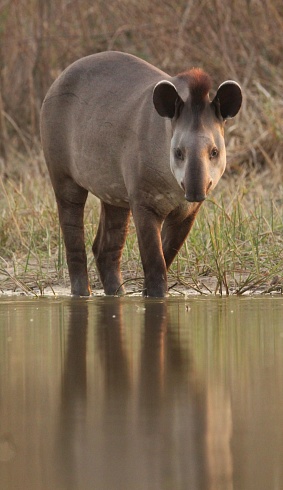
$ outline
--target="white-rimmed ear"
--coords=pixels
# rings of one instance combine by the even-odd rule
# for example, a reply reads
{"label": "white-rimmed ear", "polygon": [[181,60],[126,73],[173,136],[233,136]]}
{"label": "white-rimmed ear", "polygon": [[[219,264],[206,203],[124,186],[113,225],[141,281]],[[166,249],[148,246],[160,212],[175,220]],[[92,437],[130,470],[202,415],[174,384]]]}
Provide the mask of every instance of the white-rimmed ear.
{"label": "white-rimmed ear", "polygon": [[224,120],[234,117],[239,111],[241,107],[242,101],[242,93],[240,85],[236,82],[232,80],[227,80],[220,85],[218,89],[215,97],[212,102],[217,108],[221,115]]}
{"label": "white-rimmed ear", "polygon": [[174,84],[166,80],[162,80],[155,85],[153,93],[153,100],[154,106],[159,115],[163,117],[167,117],[172,119],[175,116],[177,108],[180,110],[184,103],[178,93],[176,88]]}

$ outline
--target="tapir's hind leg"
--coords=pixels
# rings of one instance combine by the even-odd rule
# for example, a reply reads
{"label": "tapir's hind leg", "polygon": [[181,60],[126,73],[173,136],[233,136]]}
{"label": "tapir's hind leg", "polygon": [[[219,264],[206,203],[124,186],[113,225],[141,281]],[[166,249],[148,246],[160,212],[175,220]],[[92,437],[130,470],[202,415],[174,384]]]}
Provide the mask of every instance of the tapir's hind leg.
{"label": "tapir's hind leg", "polygon": [[88,280],[87,267],[87,259],[85,250],[83,217],[84,215],[84,208],[88,193],[87,191],[79,186],[74,181],[70,180],[63,186],[55,186],[55,192],[58,208],[60,223],[63,234],[66,250],[66,254],[71,284],[71,292],[73,295],[86,296],[90,295],[90,288]]}
{"label": "tapir's hind leg", "polygon": [[118,207],[107,204],[101,201],[101,212],[99,225],[96,237],[93,244],[93,253],[96,260],[96,263],[104,289],[106,295],[114,295],[119,288],[119,293],[123,293],[123,288],[120,288],[122,281],[120,269],[120,263],[122,251],[125,242],[128,226],[130,210],[126,208]]}

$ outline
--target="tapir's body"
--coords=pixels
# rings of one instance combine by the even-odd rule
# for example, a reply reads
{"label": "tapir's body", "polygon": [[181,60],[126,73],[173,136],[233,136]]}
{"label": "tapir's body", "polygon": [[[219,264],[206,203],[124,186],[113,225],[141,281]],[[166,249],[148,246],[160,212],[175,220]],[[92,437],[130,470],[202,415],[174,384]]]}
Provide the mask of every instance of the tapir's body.
{"label": "tapir's body", "polygon": [[137,192],[147,193],[146,202],[166,215],[172,210],[182,203],[186,208],[188,204],[184,199],[184,193],[172,175],[169,164],[170,144],[172,133],[170,120],[162,118],[155,111],[152,100],[153,89],[157,82],[169,77],[163,72],[136,58],[122,53],[109,52],[83,58],[66,70],[55,82],[47,95],[43,108],[44,115],[42,136],[45,155],[50,172],[62,170],[73,178],[75,182],[92,193],[106,203],[129,207],[130,195],[136,196]]}
{"label": "tapir's body", "polygon": [[[61,225],[65,241],[72,293],[79,295],[88,295],[90,291],[88,280],[83,231],[83,212],[88,190],[101,200],[101,218],[93,249],[97,265],[106,294],[115,294],[121,284],[120,259],[126,235],[130,209],[135,222],[145,277],[145,294],[152,296],[165,296],[167,289],[166,271],[186,237],[201,203],[220,178],[225,168],[225,149],[223,135],[223,120],[235,114],[221,114],[221,100],[214,100],[214,106],[208,99],[209,82],[206,74],[197,70],[173,78],[134,56],[116,52],[108,52],[89,56],[77,61],[64,71],[51,87],[44,101],[41,118],[41,130],[44,153],[57,200]],[[240,88],[235,82],[229,82],[236,94],[240,100]],[[216,151],[220,163],[209,168],[211,160],[215,159]],[[231,111],[238,112],[241,101],[237,100]],[[224,102],[227,106],[227,95],[225,90]]]}

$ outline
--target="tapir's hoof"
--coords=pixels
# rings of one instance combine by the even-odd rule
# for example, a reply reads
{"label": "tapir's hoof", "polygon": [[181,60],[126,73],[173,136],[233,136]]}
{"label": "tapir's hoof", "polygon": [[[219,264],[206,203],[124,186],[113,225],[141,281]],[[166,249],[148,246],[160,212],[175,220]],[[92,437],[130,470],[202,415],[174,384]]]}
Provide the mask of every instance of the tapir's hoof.
{"label": "tapir's hoof", "polygon": [[85,286],[84,287],[78,284],[71,286],[71,295],[73,296],[80,297],[86,297],[90,296],[91,292],[90,286],[89,285]]}
{"label": "tapir's hoof", "polygon": [[74,297],[89,297],[90,295],[90,293],[89,292],[85,293],[76,293],[72,292],[71,295]]}
{"label": "tapir's hoof", "polygon": [[117,286],[108,286],[110,287],[104,286],[104,291],[107,296],[123,296],[125,293],[125,288],[121,285]]}
{"label": "tapir's hoof", "polygon": [[71,292],[71,295],[74,297],[88,297],[90,296],[90,292],[88,291],[86,292],[81,293],[83,292],[76,293],[78,292]]}
{"label": "tapir's hoof", "polygon": [[164,298],[168,296],[168,292],[162,288],[158,288],[159,287],[152,289],[153,288],[149,289],[145,288],[142,293],[143,297],[154,298]]}

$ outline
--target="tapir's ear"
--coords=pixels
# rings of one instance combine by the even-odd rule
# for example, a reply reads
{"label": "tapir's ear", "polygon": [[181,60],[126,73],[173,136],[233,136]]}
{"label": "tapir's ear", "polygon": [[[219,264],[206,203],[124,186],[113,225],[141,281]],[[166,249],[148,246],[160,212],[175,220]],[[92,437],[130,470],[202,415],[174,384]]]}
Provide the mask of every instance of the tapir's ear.
{"label": "tapir's ear", "polygon": [[154,88],[153,95],[153,102],[156,110],[160,116],[165,117],[172,118],[176,115],[176,111],[180,112],[180,111],[184,104],[183,100],[180,97],[174,84],[166,80],[158,82]]}
{"label": "tapir's ear", "polygon": [[216,106],[221,115],[224,120],[232,118],[237,114],[240,109],[242,102],[242,93],[240,85],[234,81],[229,80],[224,82],[220,85],[218,89],[215,97],[211,103]]}

